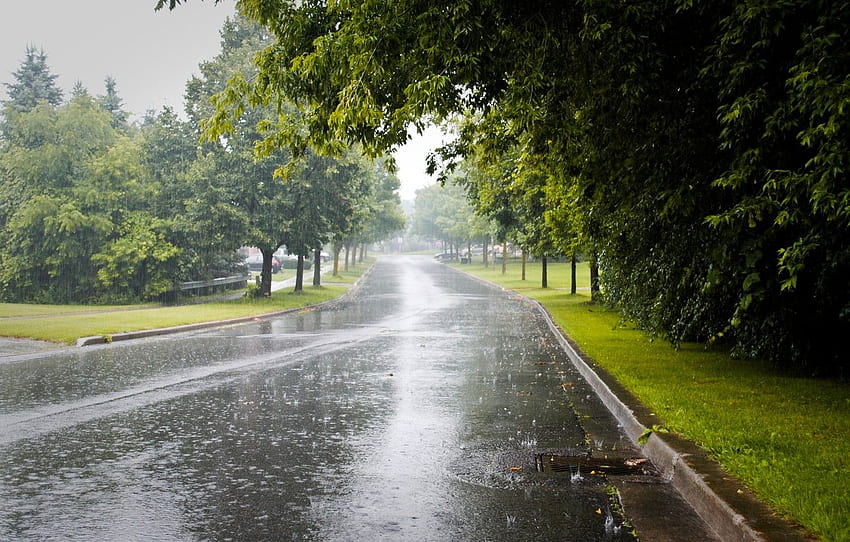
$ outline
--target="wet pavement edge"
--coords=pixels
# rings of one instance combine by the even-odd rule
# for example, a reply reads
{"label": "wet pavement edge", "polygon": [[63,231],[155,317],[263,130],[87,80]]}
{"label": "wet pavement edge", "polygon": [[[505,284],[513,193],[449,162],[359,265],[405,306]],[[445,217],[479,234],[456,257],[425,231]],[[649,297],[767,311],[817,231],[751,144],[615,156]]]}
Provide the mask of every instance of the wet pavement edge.
{"label": "wet pavement edge", "polygon": [[[663,421],[645,406],[609,373],[580,349],[556,323],[546,308],[538,301],[455,268],[450,268],[475,280],[513,293],[522,297],[542,314],[570,360],[620,425],[628,438],[675,488],[704,522],[722,541],[763,542],[811,542],[819,539],[808,535],[802,528],[778,516],[748,488],[692,442],[672,434],[652,433],[642,446],[637,440],[652,426],[663,426]],[[637,494],[633,500],[629,492],[618,486],[625,513],[636,523],[644,516],[653,516],[638,508],[646,505]],[[642,529],[636,525],[639,536]]]}
{"label": "wet pavement edge", "polygon": [[[525,297],[542,313],[572,362],[620,424],[628,437],[674,486],[702,519],[713,529],[720,539],[725,541],[800,542],[812,539],[790,523],[778,517],[747,488],[707,455],[704,451],[691,442],[671,434],[652,433],[644,446],[637,443],[638,439],[649,428],[663,425],[663,421],[652,413],[604,369],[595,363],[572,342],[554,321],[546,309],[538,301]],[[623,495],[623,504],[628,516],[630,503],[628,496]]]}
{"label": "wet pavement edge", "polygon": [[343,301],[354,294],[361,284],[371,273],[374,266],[370,266],[351,286],[347,291],[338,297],[327,301],[306,307],[302,307],[287,309],[270,313],[242,317],[219,321],[206,322],[146,330],[141,330],[107,335],[91,336],[78,338],[76,342],[77,347],[105,344],[118,341],[130,340],[163,335],[179,333],[251,322],[274,318],[283,315],[298,312],[310,308],[318,308],[330,306]]}

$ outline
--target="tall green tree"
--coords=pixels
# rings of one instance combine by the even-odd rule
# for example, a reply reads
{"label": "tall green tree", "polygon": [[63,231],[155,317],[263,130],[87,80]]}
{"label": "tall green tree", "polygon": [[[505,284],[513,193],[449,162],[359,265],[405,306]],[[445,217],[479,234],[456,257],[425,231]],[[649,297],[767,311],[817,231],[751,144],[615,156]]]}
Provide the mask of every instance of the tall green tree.
{"label": "tall green tree", "polygon": [[154,298],[173,287],[177,248],[171,241],[169,228],[151,213],[150,206],[155,196],[146,170],[143,166],[138,142],[113,130],[111,114],[101,109],[88,95],[81,95],[57,109],[44,102],[31,111],[15,115],[16,130],[29,135],[28,146],[10,144],[0,156],[6,175],[2,188],[4,194],[17,194],[16,205],[8,211],[0,237],[0,280],[3,298],[13,301],[62,302],[125,301]]}
{"label": "tall green tree", "polygon": [[199,137],[197,128],[189,121],[181,120],[173,109],[165,107],[158,113],[151,112],[144,119],[138,135],[142,148],[142,161],[150,176],[153,209],[150,210],[156,217],[168,220],[171,225],[173,242],[181,248],[179,267],[174,280],[206,280],[235,273],[238,259],[236,252],[241,243],[241,223],[230,213],[220,216],[218,212],[224,203],[209,201],[198,196],[211,172],[210,160],[199,154]]}
{"label": "tall green tree", "polygon": [[90,160],[107,150],[114,140],[107,116],[97,108],[90,97],[81,97],[58,109],[44,101],[30,111],[18,112],[8,119],[11,129],[4,134],[16,134],[6,140],[0,159],[4,172],[2,189],[4,203],[3,207],[2,256],[0,260],[0,278],[5,298],[11,300],[63,301],[76,300],[93,294],[95,283],[88,259],[102,242],[110,227],[109,221],[87,215],[68,190],[85,174]]}
{"label": "tall green tree", "polygon": [[294,294],[303,290],[304,261],[333,238],[334,228],[340,225],[334,222],[340,213],[352,208],[351,198],[357,197],[363,174],[359,161],[353,155],[346,163],[335,159],[319,156],[312,152],[308,152],[302,165],[292,173],[284,188],[287,199],[285,214],[293,218],[286,227],[284,243],[289,252],[298,257]]}
{"label": "tall green tree", "polygon": [[373,190],[367,201],[370,210],[361,238],[361,243],[365,245],[382,241],[404,229],[406,222],[398,193],[400,182],[396,175],[388,171],[384,161],[379,161],[367,166]]}
{"label": "tall green tree", "polygon": [[[369,175],[369,165],[360,157],[355,157],[353,152],[346,154],[346,161],[356,163],[357,167],[353,175],[348,178],[348,188],[343,191],[336,191],[327,195],[326,217],[330,224],[330,234],[327,242],[330,243],[333,257],[333,264],[332,275],[339,276],[340,270],[340,251],[357,235],[365,229],[364,225],[369,219],[371,208],[369,204],[374,188],[373,177]],[[316,277],[314,268],[314,283],[320,282],[320,277]]]}
{"label": "tall green tree", "polygon": [[111,115],[113,120],[112,124],[113,128],[121,132],[125,132],[129,129],[128,122],[128,114],[123,108],[123,101],[120,97],[117,90],[117,83],[113,76],[107,76],[104,81],[105,89],[105,94],[98,96],[98,104]]}
{"label": "tall green tree", "polygon": [[710,60],[704,63],[703,80],[715,83],[718,92],[719,144],[728,157],[723,171],[713,180],[713,188],[724,197],[722,207],[708,218],[722,236],[725,251],[718,257],[720,266],[734,271],[738,289],[737,302],[730,326],[744,354],[766,354],[773,359],[790,359],[798,366],[817,364],[847,373],[846,350],[850,343],[850,287],[846,278],[850,268],[850,153],[846,144],[850,137],[846,120],[850,94],[850,44],[850,6],[845,2],[807,1],[795,2],[733,3],[720,21],[710,51]]}
{"label": "tall green tree", "polygon": [[[342,230],[352,228],[355,216],[353,198],[360,197],[365,186],[363,163],[350,157],[339,159],[321,156],[309,150],[293,153],[288,149],[268,149],[263,133],[276,125],[280,110],[295,111],[290,103],[280,103],[278,109],[260,103],[244,109],[225,135],[209,139],[204,145],[198,181],[202,188],[190,206],[190,215],[204,226],[205,233],[226,231],[241,243],[259,248],[263,256],[260,293],[267,296],[271,290],[272,255],[283,246],[298,257],[295,292],[300,292],[303,286],[303,260]],[[245,19],[237,18],[227,22],[222,31],[222,52],[216,59],[201,65],[201,77],[194,78],[187,86],[187,112],[192,122],[202,125],[213,112],[209,99],[226,87],[228,79],[254,77],[253,57],[268,41],[268,37],[259,26],[248,23]]]}
{"label": "tall green tree", "polygon": [[[286,151],[277,152],[260,160],[255,159],[255,146],[261,139],[258,125],[274,118],[270,108],[252,107],[243,111],[233,131],[226,137],[210,140],[203,145],[200,158],[192,173],[197,183],[193,188],[195,192],[188,205],[188,214],[206,237],[211,234],[220,241],[231,243],[231,251],[245,244],[259,248],[263,256],[260,295],[270,295],[273,254],[285,243],[285,230],[293,217],[287,214],[287,198],[284,182],[273,173],[291,160]],[[225,88],[228,80],[238,74],[249,77],[256,71],[251,62],[252,56],[265,45],[266,37],[259,27],[239,18],[227,20],[222,30],[222,51],[213,59],[201,64],[199,77],[193,76],[187,84],[186,108],[190,123],[198,130],[206,117],[212,113],[211,96]]]}
{"label": "tall green tree", "polygon": [[[178,275],[175,271],[179,253],[171,222],[158,216],[158,189],[142,159],[141,142],[127,134],[126,123],[120,131],[114,127],[115,111],[107,111],[78,84],[69,103],[56,105],[46,98],[37,100],[32,108],[16,107],[15,94],[4,106],[4,123],[0,151],[0,195],[0,297],[12,301],[60,302],[133,301],[155,298],[173,287]],[[19,73],[50,73],[45,65],[34,71],[27,60]],[[36,55],[36,64],[44,61],[43,55]]]}
{"label": "tall green tree", "polygon": [[142,143],[139,138],[120,137],[104,154],[93,159],[89,165],[87,175],[75,183],[71,193],[89,215],[107,218],[111,225],[111,231],[97,251],[91,256],[91,260],[97,267],[97,290],[100,297],[114,301],[152,300],[173,289],[179,277],[178,268],[181,250],[177,244],[181,239],[175,232],[173,223],[156,202],[159,195],[158,188],[144,164]]}
{"label": "tall green tree", "polygon": [[6,114],[11,111],[22,113],[30,111],[36,107],[42,101],[55,107],[62,103],[62,91],[56,84],[57,75],[52,73],[47,63],[47,56],[45,52],[32,46],[28,46],[25,53],[25,57],[21,65],[13,74],[14,82],[5,84],[9,98],[4,103],[4,108],[8,108]]}

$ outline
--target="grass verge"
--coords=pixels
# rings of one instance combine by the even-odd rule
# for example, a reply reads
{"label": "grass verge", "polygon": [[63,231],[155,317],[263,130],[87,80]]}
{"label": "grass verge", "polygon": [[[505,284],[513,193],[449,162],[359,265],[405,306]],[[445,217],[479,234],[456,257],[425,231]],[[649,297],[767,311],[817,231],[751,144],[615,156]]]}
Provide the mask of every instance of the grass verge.
{"label": "grass verge", "polygon": [[[685,344],[678,350],[624,323],[618,313],[589,303],[589,292],[569,295],[569,264],[549,264],[549,289],[540,288],[540,264],[529,264],[527,281],[520,280],[520,264],[509,262],[507,274],[501,275],[501,267],[485,269],[479,264],[456,266],[462,270],[540,301],[566,333],[589,355],[665,421],[666,427],[702,447],[778,513],[803,526],[824,541],[850,541],[850,385],[844,382],[786,376],[757,361],[733,360],[726,352],[708,349],[698,344]],[[578,287],[589,286],[586,266],[581,266]]]}
{"label": "grass verge", "polygon": [[[36,339],[73,345],[77,338],[88,336],[105,336],[125,332],[160,328],[265,314],[312,305],[333,299],[345,293],[361,274],[369,268],[374,260],[370,260],[364,263],[352,266],[338,277],[327,276],[322,279],[329,284],[319,287],[305,286],[301,294],[293,296],[291,287],[276,291],[270,298],[258,299],[241,298],[229,301],[170,307],[152,306],[117,306],[103,307],[93,306],[0,304],[0,336]],[[310,284],[312,279],[312,275],[305,277],[305,283]]]}

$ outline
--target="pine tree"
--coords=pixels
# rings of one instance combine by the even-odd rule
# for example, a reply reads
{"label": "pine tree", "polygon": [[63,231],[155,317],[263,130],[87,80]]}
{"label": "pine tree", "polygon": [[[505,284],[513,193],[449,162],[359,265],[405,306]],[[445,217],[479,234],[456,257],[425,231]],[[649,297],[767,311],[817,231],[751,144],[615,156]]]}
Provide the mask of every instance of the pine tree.
{"label": "pine tree", "polygon": [[15,78],[15,83],[4,83],[9,97],[5,104],[17,112],[28,112],[35,108],[40,101],[45,101],[54,106],[60,105],[62,101],[62,91],[56,85],[57,75],[51,74],[47,62],[47,54],[42,50],[38,50],[33,46],[27,46],[25,58],[20,68],[13,74]]}
{"label": "pine tree", "polygon": [[127,113],[122,109],[123,105],[122,101],[117,92],[117,84],[115,80],[112,76],[107,76],[104,81],[106,94],[98,96],[98,102],[102,108],[111,114],[113,119],[112,125],[115,129],[124,131],[127,127]]}
{"label": "pine tree", "polygon": [[80,80],[76,80],[72,89],[71,93],[72,97],[77,98],[88,96],[88,91]]}

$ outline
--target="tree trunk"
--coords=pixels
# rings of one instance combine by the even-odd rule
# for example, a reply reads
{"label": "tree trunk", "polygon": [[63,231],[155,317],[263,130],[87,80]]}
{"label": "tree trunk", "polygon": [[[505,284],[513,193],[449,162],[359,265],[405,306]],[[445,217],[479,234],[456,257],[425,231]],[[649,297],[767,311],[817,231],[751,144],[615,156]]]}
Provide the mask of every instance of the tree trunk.
{"label": "tree trunk", "polygon": [[571,294],[574,295],[577,293],[577,267],[576,254],[573,252],[571,256]]}
{"label": "tree trunk", "polygon": [[590,279],[591,297],[591,301],[594,302],[598,300],[600,290],[599,283],[599,270],[596,256],[595,252],[591,254],[590,265]]}
{"label": "tree trunk", "polygon": [[314,249],[314,263],[313,282],[313,286],[317,287],[321,285],[321,266],[322,262],[321,257],[321,249]]}
{"label": "tree trunk", "polygon": [[260,248],[263,259],[261,274],[260,297],[267,297],[271,296],[271,282],[272,268],[273,250],[267,250]]}
{"label": "tree trunk", "polygon": [[335,277],[339,276],[340,253],[342,249],[342,245],[334,242],[333,249],[333,271],[332,275]]}
{"label": "tree trunk", "polygon": [[483,264],[485,269],[489,267],[488,248],[489,250],[488,240],[485,238],[483,242]]}
{"label": "tree trunk", "polygon": [[547,258],[545,255],[541,257],[542,271],[542,283],[541,288],[548,288],[548,271]]}
{"label": "tree trunk", "polygon": [[366,243],[364,242],[365,243],[361,243],[360,247],[359,262],[360,263],[362,264],[365,260],[366,254]]}
{"label": "tree trunk", "polygon": [[294,293],[302,294],[303,288],[304,259],[304,257],[302,254],[298,254],[297,257],[296,278],[295,282]]}
{"label": "tree trunk", "polygon": [[526,270],[527,256],[527,252],[525,248],[522,249],[521,270],[521,280],[524,281],[526,280]]}
{"label": "tree trunk", "polygon": [[345,249],[344,270],[346,273],[349,269],[349,266],[351,247],[351,242],[350,240],[345,242]]}

